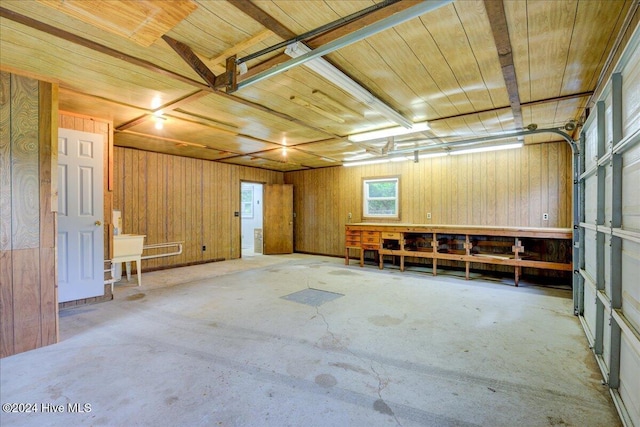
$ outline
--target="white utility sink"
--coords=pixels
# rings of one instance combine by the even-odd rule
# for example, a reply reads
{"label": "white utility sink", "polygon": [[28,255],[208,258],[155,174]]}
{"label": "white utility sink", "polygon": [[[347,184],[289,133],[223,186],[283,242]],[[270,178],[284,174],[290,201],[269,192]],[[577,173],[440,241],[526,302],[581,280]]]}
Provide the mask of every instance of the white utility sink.
{"label": "white utility sink", "polygon": [[143,250],[145,235],[125,234],[121,234],[113,236],[113,255],[112,264],[126,262],[127,278],[130,281],[131,273],[131,260],[136,262],[138,285],[139,287],[141,284],[141,257]]}

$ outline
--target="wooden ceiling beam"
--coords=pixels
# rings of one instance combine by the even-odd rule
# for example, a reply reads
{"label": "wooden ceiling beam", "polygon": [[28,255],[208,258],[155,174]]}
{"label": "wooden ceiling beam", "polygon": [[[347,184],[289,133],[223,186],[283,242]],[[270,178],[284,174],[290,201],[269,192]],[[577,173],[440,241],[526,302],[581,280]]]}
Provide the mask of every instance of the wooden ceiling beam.
{"label": "wooden ceiling beam", "polygon": [[281,53],[248,69],[247,72],[239,76],[238,77],[238,82],[241,82],[253,76],[269,69],[292,58],[282,53]]}
{"label": "wooden ceiling beam", "polygon": [[156,65],[148,61],[140,59],[76,35],[56,27],[49,25],[7,9],[0,7],[0,16],[13,21],[45,33],[73,43],[81,46],[143,68],[149,70],[202,89],[207,88],[207,85]]}
{"label": "wooden ceiling beam", "polygon": [[247,0],[236,0],[228,2],[250,17],[261,24],[266,28],[285,40],[286,40],[296,37],[297,35],[274,18],[261,9],[251,1]]}
{"label": "wooden ceiling beam", "polygon": [[[584,98],[592,96],[595,93],[592,91],[588,91],[579,93],[544,99],[521,103],[521,107],[528,107],[545,104],[547,103],[558,102],[574,99]],[[455,115],[436,118],[428,121],[431,123],[444,120],[445,120],[470,116],[479,114],[495,112],[509,108],[510,108],[510,104],[505,106],[459,114]]]}
{"label": "wooden ceiling beam", "polygon": [[[316,48],[366,26],[386,18],[396,13],[414,6],[420,1],[408,0],[404,0],[399,2],[391,4],[368,14],[359,19],[324,33],[311,39],[306,42],[311,48]],[[239,82],[251,77],[272,67],[291,59],[291,58],[283,53],[281,53],[249,69],[248,72],[238,77]],[[294,38],[296,35],[292,33],[289,37],[284,37],[284,34],[277,34],[286,39]],[[278,22],[261,10],[261,15],[265,15],[281,26]],[[238,8],[239,1],[237,5],[235,1],[231,3]],[[275,28],[266,27],[273,31]]]}
{"label": "wooden ceiling beam", "polygon": [[503,0],[483,0],[492,31],[509,99],[517,131],[524,128],[519,94],[513,57]]}
{"label": "wooden ceiling beam", "polygon": [[[253,159],[259,159],[271,161],[275,161],[289,163],[298,164],[293,162],[275,160],[270,158],[260,156],[275,151],[280,151],[284,148],[292,152],[298,152],[302,153],[319,158],[330,163],[340,163],[340,161],[332,158],[303,150],[299,150],[298,145],[295,146],[290,146],[274,148],[243,154],[238,154],[224,158],[227,160],[244,157],[251,157],[253,161]],[[305,166],[305,167],[313,168],[309,166]]]}
{"label": "wooden ceiling beam", "polygon": [[274,34],[270,29],[266,29],[253,36],[227,49],[216,57],[208,59],[209,65],[217,65],[225,63],[226,59],[229,57],[234,56],[247,49],[265,40],[270,37]]}
{"label": "wooden ceiling beam", "polygon": [[303,98],[295,96],[291,96],[289,100],[298,105],[304,107],[333,121],[344,124],[345,120],[337,115],[325,110]]}
{"label": "wooden ceiling beam", "polygon": [[0,7],[0,17],[5,18],[45,33],[62,39],[78,45],[129,63],[182,82],[192,86],[215,94],[226,98],[230,100],[256,109],[318,132],[337,137],[337,135],[331,133],[288,115],[283,113],[277,112],[260,104],[231,95],[221,91],[215,90],[208,85],[163,68],[156,65],[150,62],[124,53],[58,28],[41,22],[17,13],[8,9]]}
{"label": "wooden ceiling beam", "polygon": [[217,77],[200,59],[189,46],[179,41],[172,38],[165,34],[161,37],[210,87],[216,90]]}
{"label": "wooden ceiling beam", "polygon": [[42,4],[88,24],[137,43],[145,47],[149,47],[163,35],[172,29],[198,8],[197,4],[190,0],[157,1],[153,0],[141,1],[101,1],[71,0],[37,0]]}
{"label": "wooden ceiling beam", "polygon": [[346,106],[319,90],[315,89],[312,92],[312,96],[320,100],[326,104],[331,106],[337,110],[352,116],[360,118],[364,118],[363,114],[355,111]]}
{"label": "wooden ceiling beam", "polygon": [[235,56],[226,59],[226,71],[220,75],[216,76],[188,45],[172,38],[167,35],[163,35],[162,38],[212,89],[217,90],[221,88],[226,88],[228,92],[235,89],[236,85],[236,77]]}
{"label": "wooden ceiling beam", "polygon": [[196,100],[210,93],[202,90],[200,90],[193,93],[166,104],[155,109],[148,113],[142,115],[118,126],[114,129],[121,131],[135,126],[147,120],[153,116],[153,114],[159,111],[171,111]]}
{"label": "wooden ceiling beam", "polygon": [[319,35],[308,40],[307,44],[313,48],[319,47],[336,39],[351,33],[364,27],[375,23],[381,20],[385,19],[394,14],[410,8],[422,2],[421,1],[411,0],[403,0],[383,7],[365,15],[356,20]]}
{"label": "wooden ceiling beam", "polygon": [[227,151],[221,150],[214,148],[208,146],[203,144],[195,143],[177,139],[164,137],[156,135],[149,134],[127,130],[115,130],[116,133],[120,133],[133,135],[165,142],[173,143],[177,145],[188,146],[192,146],[200,148],[204,148],[214,150],[219,152],[221,154],[229,152]]}

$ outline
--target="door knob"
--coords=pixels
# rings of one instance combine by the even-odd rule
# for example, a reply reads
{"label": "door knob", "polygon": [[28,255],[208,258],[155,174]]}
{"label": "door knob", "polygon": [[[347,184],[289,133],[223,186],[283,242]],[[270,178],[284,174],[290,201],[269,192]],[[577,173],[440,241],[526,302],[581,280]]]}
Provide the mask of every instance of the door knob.
{"label": "door knob", "polygon": [[100,226],[102,225],[101,221],[97,220],[96,222],[95,220],[95,224],[96,226]]}

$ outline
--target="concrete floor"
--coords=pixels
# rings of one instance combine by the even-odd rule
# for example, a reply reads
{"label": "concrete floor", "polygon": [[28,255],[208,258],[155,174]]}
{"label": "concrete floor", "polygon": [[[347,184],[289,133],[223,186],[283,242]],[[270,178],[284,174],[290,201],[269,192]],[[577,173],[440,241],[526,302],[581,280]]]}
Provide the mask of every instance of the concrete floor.
{"label": "concrete floor", "polygon": [[[573,310],[569,291],[528,286],[516,288],[504,283],[411,272],[344,265],[342,259],[301,255],[248,257],[244,259],[143,274],[143,287],[135,287],[135,279],[116,285],[114,301],[60,312],[61,343],[0,360],[1,402],[37,404],[38,414],[1,414],[1,426],[104,426],[520,426],[617,426],[620,422]],[[309,287],[345,295],[317,307],[281,298]],[[90,411],[70,413],[68,404],[90,404]],[[56,405],[62,405],[62,413],[52,413]]]}

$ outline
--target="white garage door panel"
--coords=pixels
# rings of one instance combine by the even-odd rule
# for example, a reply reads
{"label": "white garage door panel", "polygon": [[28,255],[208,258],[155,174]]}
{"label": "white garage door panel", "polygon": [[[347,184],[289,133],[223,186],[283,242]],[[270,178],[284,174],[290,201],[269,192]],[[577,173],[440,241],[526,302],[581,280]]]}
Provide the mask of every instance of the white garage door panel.
{"label": "white garage door panel", "polygon": [[589,334],[590,344],[593,344],[593,340],[595,339],[596,311],[595,296],[593,287],[587,283],[585,283],[584,292],[584,312],[583,316],[587,325]]}
{"label": "white garage door panel", "polygon": [[595,166],[597,159],[597,120],[593,119],[590,123],[588,129],[585,130],[585,170],[588,170]]}
{"label": "white garage door panel", "polygon": [[623,136],[624,137],[631,135],[640,128],[640,90],[637,89],[640,88],[640,49],[636,49],[629,61],[622,71],[622,91],[624,95],[622,98]]}
{"label": "white garage door panel", "polygon": [[[640,27],[636,27],[594,107],[585,124],[583,137],[585,146],[581,158],[587,173],[581,176],[584,190],[584,204],[579,207],[584,213],[581,237],[583,262],[584,289],[583,298],[584,316],[581,320],[591,344],[595,344],[594,337],[603,337],[593,348],[599,362],[624,425],[640,427],[640,126]],[[599,159],[608,159],[596,169],[598,144],[595,139],[602,134]],[[595,280],[599,280],[598,285],[602,293],[595,291]],[[601,298],[595,303],[597,293]]]}
{"label": "white garage door panel", "polygon": [[620,383],[619,392],[634,426],[640,426],[640,355],[634,349],[626,335],[623,332],[621,340],[620,369]]}
{"label": "white garage door panel", "polygon": [[639,192],[640,182],[640,144],[636,144],[635,146],[623,154],[622,187],[622,199],[623,203],[622,212],[622,223],[625,230],[640,232],[640,196]]}
{"label": "white garage door panel", "polygon": [[623,240],[622,245],[622,310],[625,316],[638,332],[640,330],[640,244],[627,240]]}
{"label": "white garage door panel", "polygon": [[588,229],[586,229],[584,234],[585,236],[585,270],[590,277],[594,284],[597,276],[597,266],[596,243],[596,232]]}
{"label": "white garage door panel", "polygon": [[585,216],[584,223],[595,225],[597,216],[597,175],[590,175],[585,181]]}

